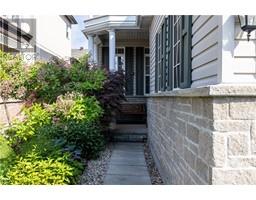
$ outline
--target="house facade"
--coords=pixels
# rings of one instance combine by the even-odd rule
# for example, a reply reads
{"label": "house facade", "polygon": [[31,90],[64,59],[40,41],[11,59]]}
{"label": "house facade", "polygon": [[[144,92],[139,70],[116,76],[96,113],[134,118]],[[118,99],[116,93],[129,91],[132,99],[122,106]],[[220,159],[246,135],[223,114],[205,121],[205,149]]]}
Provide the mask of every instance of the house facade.
{"label": "house facade", "polygon": [[123,120],[121,116],[117,123],[134,123],[134,116],[140,116],[136,122],[143,123],[141,114],[146,111],[145,117],[148,128],[148,141],[153,155],[159,170],[166,184],[256,184],[256,178],[256,68],[255,31],[251,35],[251,41],[247,41],[246,33],[241,30],[237,16],[171,16],[94,16],[90,19],[85,21],[84,33],[88,39],[90,57],[90,61],[113,71],[121,69],[125,71],[127,104],[126,111],[130,112],[130,120],[128,114]]}
{"label": "house facade", "polygon": [[47,61],[53,56],[69,61],[71,54],[71,31],[72,25],[77,24],[75,18],[71,15],[42,16],[40,15],[4,15],[0,17],[1,21],[1,38],[0,42],[3,50],[9,52],[21,53],[25,62],[31,64],[38,60],[42,60]]}

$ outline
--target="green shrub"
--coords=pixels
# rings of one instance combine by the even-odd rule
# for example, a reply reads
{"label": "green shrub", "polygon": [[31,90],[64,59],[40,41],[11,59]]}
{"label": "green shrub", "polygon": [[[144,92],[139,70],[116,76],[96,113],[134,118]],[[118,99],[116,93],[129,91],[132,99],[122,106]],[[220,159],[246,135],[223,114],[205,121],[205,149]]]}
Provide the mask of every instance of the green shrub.
{"label": "green shrub", "polygon": [[9,137],[10,143],[15,146],[21,142],[25,141],[32,137],[32,136],[36,134],[37,129],[43,126],[43,125],[50,124],[51,122],[51,118],[50,113],[46,110],[40,105],[38,104],[34,104],[34,105],[28,108],[24,108],[23,111],[25,115],[25,119],[22,121],[18,121],[14,122],[13,127],[6,131]]}
{"label": "green shrub", "polygon": [[101,150],[102,151],[103,150],[105,141],[103,134],[101,132],[100,124],[96,122],[82,122],[78,123],[75,121],[68,121],[64,123],[55,124],[57,125],[53,126],[44,127],[51,136],[58,138],[63,138],[66,146],[67,145],[71,146],[74,145],[77,149],[81,149],[82,156],[87,158],[88,159],[93,159],[98,157]]}
{"label": "green shrub", "polygon": [[44,158],[36,153],[37,152],[32,151],[24,157],[19,157],[14,165],[7,171],[8,184],[21,185],[57,185],[70,184],[74,184],[77,176],[80,172],[79,171],[82,167],[78,168],[79,163],[73,161],[72,163],[73,165],[70,164],[70,157],[67,153],[60,156],[56,159],[48,158]]}
{"label": "green shrub", "polygon": [[27,97],[28,96],[32,95],[30,94],[35,94],[38,101],[50,103],[55,101],[58,95],[62,94],[63,92],[63,84],[67,81],[68,77],[67,69],[63,67],[56,65],[53,63],[48,63],[38,62],[29,68],[26,81],[26,86],[28,93]]}
{"label": "green shrub", "polygon": [[103,112],[102,108],[100,107],[99,103],[95,97],[85,97],[81,94],[72,92],[73,93],[66,93],[65,95],[61,95],[58,97],[56,102],[54,106],[54,110],[53,112],[55,113],[56,117],[62,119],[63,121],[74,120],[78,122],[87,121],[85,122],[90,122],[98,120],[102,116]]}
{"label": "green shrub", "polygon": [[6,178],[6,174],[9,168],[12,163],[13,159],[15,158],[15,154],[12,148],[8,145],[8,141],[2,136],[0,134],[0,185],[6,183],[8,179]]}
{"label": "green shrub", "polygon": [[75,91],[80,92],[84,94],[86,94],[93,91],[97,91],[101,89],[102,89],[104,82],[106,79],[106,75],[103,69],[98,68],[94,68],[90,69],[86,66],[83,65],[79,63],[76,63],[71,66],[70,72],[70,76],[71,82],[64,87],[66,87],[68,91]]}
{"label": "green shrub", "polygon": [[25,89],[24,85],[25,79],[25,67],[20,56],[15,56],[0,50],[0,96],[5,99],[11,98],[11,97],[19,99],[23,97],[25,94]]}

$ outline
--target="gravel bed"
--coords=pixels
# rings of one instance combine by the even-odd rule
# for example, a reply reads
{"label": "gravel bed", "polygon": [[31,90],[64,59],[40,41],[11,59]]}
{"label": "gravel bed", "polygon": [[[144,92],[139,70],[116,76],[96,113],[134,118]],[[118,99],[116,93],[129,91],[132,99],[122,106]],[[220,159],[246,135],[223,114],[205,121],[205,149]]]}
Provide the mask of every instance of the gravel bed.
{"label": "gravel bed", "polygon": [[144,150],[145,158],[148,169],[149,172],[152,185],[163,185],[163,181],[157,168],[154,161],[148,145],[146,142],[144,145]]}
{"label": "gravel bed", "polygon": [[91,160],[87,161],[85,169],[80,179],[79,185],[102,185],[103,183],[104,177],[106,173],[109,160],[111,156],[112,150],[112,149],[111,145],[108,145],[104,151],[101,154],[99,158],[95,160]]}

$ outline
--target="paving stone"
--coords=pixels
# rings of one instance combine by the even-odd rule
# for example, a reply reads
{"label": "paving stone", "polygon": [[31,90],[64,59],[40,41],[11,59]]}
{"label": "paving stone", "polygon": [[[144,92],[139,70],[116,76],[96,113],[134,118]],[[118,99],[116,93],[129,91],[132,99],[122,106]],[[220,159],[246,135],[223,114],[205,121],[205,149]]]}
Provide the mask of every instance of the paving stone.
{"label": "paving stone", "polygon": [[151,185],[151,181],[149,177],[150,176],[140,176],[138,179],[138,176],[134,176],[128,175],[129,176],[123,175],[107,175],[105,178],[104,185]]}
{"label": "paving stone", "polygon": [[115,165],[110,163],[110,165],[108,169],[107,174],[122,175],[128,175],[141,176],[145,176],[149,175],[147,169],[147,167],[145,166],[128,165],[124,164],[125,165]]}
{"label": "paving stone", "polygon": [[146,185],[151,184],[149,173],[146,164],[144,154],[144,149],[142,143],[116,143],[114,146],[108,169],[106,175],[104,179],[104,184],[115,185]]}

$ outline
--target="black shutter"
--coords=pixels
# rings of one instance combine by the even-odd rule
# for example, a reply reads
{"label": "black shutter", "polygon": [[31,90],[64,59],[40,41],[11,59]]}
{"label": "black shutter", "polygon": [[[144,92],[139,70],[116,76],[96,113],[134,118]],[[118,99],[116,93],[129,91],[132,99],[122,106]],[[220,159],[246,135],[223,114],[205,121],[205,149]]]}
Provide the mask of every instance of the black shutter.
{"label": "black shutter", "polygon": [[155,37],[155,91],[157,94],[158,90],[158,36],[159,38],[158,32]]}
{"label": "black shutter", "polygon": [[190,87],[191,83],[191,51],[192,45],[191,47],[192,23],[192,16],[188,15],[184,15],[183,17],[182,15],[182,21],[181,40],[181,59],[180,78],[180,88],[186,88]]}

